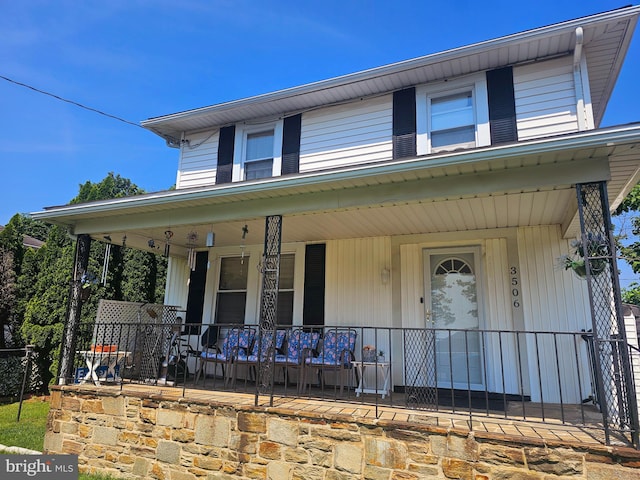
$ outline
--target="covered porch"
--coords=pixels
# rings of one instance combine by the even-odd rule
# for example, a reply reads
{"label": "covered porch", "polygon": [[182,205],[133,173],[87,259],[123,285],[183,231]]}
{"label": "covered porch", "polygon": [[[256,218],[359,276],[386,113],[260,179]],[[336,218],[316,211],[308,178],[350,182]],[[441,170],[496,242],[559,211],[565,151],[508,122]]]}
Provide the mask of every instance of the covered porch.
{"label": "covered porch", "polygon": [[[192,374],[200,372],[199,386],[217,380],[215,390],[254,392],[256,403],[266,395],[272,400],[283,385],[285,398],[327,398],[378,407],[463,410],[465,416],[492,415],[497,410],[509,420],[518,403],[522,419],[529,419],[528,406],[545,422],[553,409],[563,417],[571,405],[587,421],[596,405],[606,443],[621,435],[637,446],[637,412],[630,346],[624,331],[609,213],[638,179],[638,159],[633,150],[640,134],[634,126],[443,154],[208,187],[180,190],[49,209],[37,215],[42,219],[68,225],[78,237],[77,276],[87,269],[83,256],[91,239],[125,239],[128,246],[168,255],[169,264],[165,305],[175,306],[173,318],[181,318],[185,342],[195,353],[184,358],[190,373],[177,389],[196,381]],[[272,360],[255,362],[255,375],[230,352],[230,362],[203,362],[202,334],[211,324],[220,328],[220,341],[234,328],[252,328],[261,336],[275,339],[277,330],[315,332],[323,339],[333,330],[353,330],[357,337],[347,360],[341,356],[341,368],[320,378],[310,359],[319,357],[317,346],[304,353],[302,364],[281,369]],[[558,257],[572,252],[571,239],[598,238],[605,251],[585,253],[586,275],[584,281],[558,266]],[[90,345],[79,347],[73,317],[68,324],[61,383],[70,383],[79,364],[72,361],[76,351],[89,351]],[[155,370],[128,381],[156,384],[163,376]],[[364,352],[384,350],[384,360],[364,361]],[[166,360],[169,344],[152,362]],[[363,391],[385,390],[388,377],[388,396]],[[602,270],[592,269],[595,261],[606,263]],[[77,284],[74,301],[81,306]]]}

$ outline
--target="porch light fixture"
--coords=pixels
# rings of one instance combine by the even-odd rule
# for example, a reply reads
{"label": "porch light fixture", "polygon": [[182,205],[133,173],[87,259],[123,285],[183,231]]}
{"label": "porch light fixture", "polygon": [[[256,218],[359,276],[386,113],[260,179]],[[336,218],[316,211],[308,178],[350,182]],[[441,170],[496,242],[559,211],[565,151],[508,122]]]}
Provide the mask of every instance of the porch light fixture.
{"label": "porch light fixture", "polygon": [[389,283],[390,279],[390,270],[386,267],[381,270],[380,275],[381,281],[383,285],[385,285]]}

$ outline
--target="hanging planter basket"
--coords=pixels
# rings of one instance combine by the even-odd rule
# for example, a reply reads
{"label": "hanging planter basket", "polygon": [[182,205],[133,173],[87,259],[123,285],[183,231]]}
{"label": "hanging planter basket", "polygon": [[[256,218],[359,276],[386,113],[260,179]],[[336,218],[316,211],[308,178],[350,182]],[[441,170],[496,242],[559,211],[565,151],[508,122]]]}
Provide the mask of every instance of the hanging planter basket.
{"label": "hanging planter basket", "polygon": [[88,300],[90,298],[91,292],[91,288],[81,288],[80,295],[81,300],[84,301]]}
{"label": "hanging planter basket", "polygon": [[608,259],[599,257],[608,257],[609,253],[609,248],[608,243],[600,234],[588,234],[585,243],[581,240],[574,240],[571,244],[573,251],[573,255],[565,255],[560,258],[560,265],[566,270],[572,270],[577,277],[584,279],[587,274],[587,269],[585,263],[585,253],[591,257],[590,266],[590,272],[594,277],[600,274],[607,268]]}
{"label": "hanging planter basket", "polygon": [[[577,261],[573,261],[571,266],[569,267],[578,277],[582,279],[586,278],[587,273],[586,270],[586,266],[584,260],[579,260]],[[591,274],[595,276],[599,275],[605,270],[606,266],[606,260],[602,259],[598,259],[591,262]]]}

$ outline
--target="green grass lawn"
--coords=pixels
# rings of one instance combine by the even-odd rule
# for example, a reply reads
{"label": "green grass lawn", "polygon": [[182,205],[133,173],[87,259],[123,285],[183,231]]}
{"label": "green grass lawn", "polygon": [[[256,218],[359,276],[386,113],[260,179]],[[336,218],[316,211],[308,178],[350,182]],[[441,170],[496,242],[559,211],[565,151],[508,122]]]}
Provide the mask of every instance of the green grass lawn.
{"label": "green grass lawn", "polygon": [[[14,446],[26,448],[31,450],[42,451],[49,407],[48,399],[44,398],[33,398],[23,402],[20,421],[16,422],[17,414],[19,406],[19,402],[0,405],[0,444],[7,446]],[[78,480],[107,480],[115,478],[108,476],[80,474]]]}
{"label": "green grass lawn", "polygon": [[8,404],[0,405],[0,444],[8,446],[17,446],[42,452],[47,418],[49,410],[49,404],[48,399],[36,397],[23,402],[20,421],[16,423],[16,419],[19,406],[19,402]]}

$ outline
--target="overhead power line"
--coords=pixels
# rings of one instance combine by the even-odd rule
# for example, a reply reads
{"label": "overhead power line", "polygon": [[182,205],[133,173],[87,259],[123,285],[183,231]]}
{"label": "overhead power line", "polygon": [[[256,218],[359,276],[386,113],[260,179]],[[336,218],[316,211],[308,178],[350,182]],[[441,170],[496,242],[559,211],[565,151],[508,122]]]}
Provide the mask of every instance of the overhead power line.
{"label": "overhead power line", "polygon": [[52,97],[56,99],[76,106],[81,108],[116,120],[136,127],[143,128],[142,126],[137,123],[133,122],[111,114],[102,111],[65,98],[59,96],[32,86],[12,79],[5,76],[0,75],[0,79],[29,89],[42,94]]}

